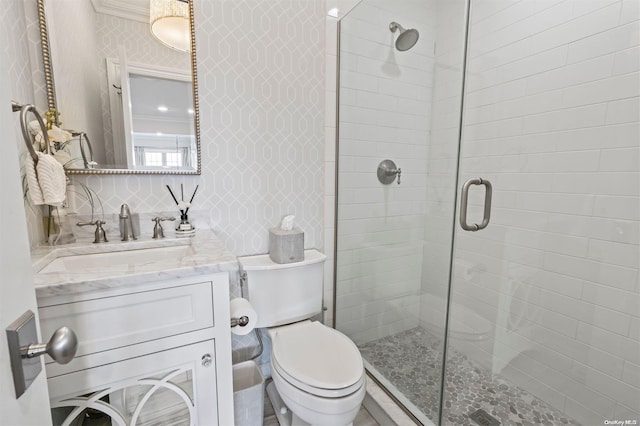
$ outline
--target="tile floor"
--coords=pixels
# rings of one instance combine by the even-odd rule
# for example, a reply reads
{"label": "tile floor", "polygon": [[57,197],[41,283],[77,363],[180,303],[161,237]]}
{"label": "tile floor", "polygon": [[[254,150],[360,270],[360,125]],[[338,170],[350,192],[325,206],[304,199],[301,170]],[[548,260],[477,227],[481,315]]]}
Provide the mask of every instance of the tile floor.
{"label": "tile floor", "polygon": [[[504,425],[531,426],[540,424],[547,425],[578,424],[548,404],[491,372],[477,367],[463,354],[454,350],[449,350],[447,377],[447,391],[443,424],[459,426],[468,425],[478,425],[468,416],[481,408]],[[419,327],[359,346],[363,357],[390,381],[419,409],[431,419],[438,419],[441,356],[442,350],[441,341]]]}
{"label": "tile floor", "polygon": [[[263,426],[279,426],[279,423],[276,417],[272,406],[269,400],[268,396],[265,391],[265,398],[264,417]],[[362,407],[356,418],[353,423],[353,426],[380,426],[378,422],[374,419],[364,407]]]}

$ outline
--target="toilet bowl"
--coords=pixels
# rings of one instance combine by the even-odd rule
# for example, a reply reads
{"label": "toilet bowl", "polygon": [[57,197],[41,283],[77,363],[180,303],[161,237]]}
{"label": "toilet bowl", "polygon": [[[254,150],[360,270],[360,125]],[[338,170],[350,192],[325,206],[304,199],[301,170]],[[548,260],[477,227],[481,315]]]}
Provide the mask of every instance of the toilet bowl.
{"label": "toilet bowl", "polygon": [[341,333],[318,322],[305,321],[291,325],[269,329],[268,333],[272,340],[271,372],[277,391],[288,408],[300,419],[306,423],[322,425],[348,425],[356,418],[365,394],[366,379],[362,358],[355,344]]}
{"label": "toilet bowl", "polygon": [[[290,424],[295,426],[310,425],[352,425],[359,411],[366,392],[365,386],[361,386],[356,392],[348,396],[337,399],[328,399],[305,393],[296,388],[292,388],[289,383],[285,381],[277,374],[272,373],[272,377],[278,393],[286,405],[291,411],[294,416]],[[279,423],[284,426],[286,423]]]}
{"label": "toilet bowl", "polygon": [[238,257],[248,292],[247,297],[257,313],[257,326],[266,329],[272,343],[271,358],[271,372],[275,388],[268,386],[268,392],[281,425],[350,425],[357,415],[366,392],[366,377],[361,355],[355,344],[345,334],[310,319],[322,311],[322,264],[327,257],[315,250],[306,250],[303,261],[289,264],[274,264],[267,255]]}

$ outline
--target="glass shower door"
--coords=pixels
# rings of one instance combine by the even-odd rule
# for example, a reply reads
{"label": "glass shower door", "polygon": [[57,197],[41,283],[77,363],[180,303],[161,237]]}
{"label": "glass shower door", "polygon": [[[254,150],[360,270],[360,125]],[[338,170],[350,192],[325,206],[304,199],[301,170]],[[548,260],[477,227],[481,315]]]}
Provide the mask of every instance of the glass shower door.
{"label": "glass shower door", "polygon": [[[486,229],[468,232],[456,225],[448,329],[442,424],[459,425],[494,424],[638,424],[640,420],[640,285],[638,280],[640,228],[640,157],[638,47],[638,1],[607,1],[569,2],[550,0],[539,2],[499,0],[490,2],[472,1],[463,129],[460,158],[460,182],[479,177],[493,183],[491,220]],[[467,222],[481,224],[485,208],[485,190],[473,184],[469,190]]]}
{"label": "glass shower door", "polygon": [[446,312],[452,245],[456,187],[467,2],[460,0],[362,0],[340,23],[339,119],[336,266],[336,328],[349,336],[359,347],[368,371],[423,424],[437,423],[440,413]]}

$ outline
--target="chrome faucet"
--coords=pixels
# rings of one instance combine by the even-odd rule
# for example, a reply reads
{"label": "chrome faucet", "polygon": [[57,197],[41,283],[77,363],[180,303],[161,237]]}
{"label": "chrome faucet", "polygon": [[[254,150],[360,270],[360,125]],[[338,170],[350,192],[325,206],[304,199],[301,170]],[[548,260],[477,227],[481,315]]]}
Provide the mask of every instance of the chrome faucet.
{"label": "chrome faucet", "polygon": [[164,221],[175,221],[175,217],[155,217],[151,220],[156,223],[155,224],[153,230],[153,239],[164,238],[164,231],[161,222]]}
{"label": "chrome faucet", "polygon": [[122,204],[119,219],[120,236],[122,241],[129,241],[130,239],[137,240],[133,227],[132,219],[129,207],[127,204]]}
{"label": "chrome faucet", "polygon": [[78,222],[76,225],[80,227],[85,226],[92,225],[96,226],[94,238],[94,243],[108,242],[105,229],[101,226],[107,222],[101,220],[97,220],[92,222]]}

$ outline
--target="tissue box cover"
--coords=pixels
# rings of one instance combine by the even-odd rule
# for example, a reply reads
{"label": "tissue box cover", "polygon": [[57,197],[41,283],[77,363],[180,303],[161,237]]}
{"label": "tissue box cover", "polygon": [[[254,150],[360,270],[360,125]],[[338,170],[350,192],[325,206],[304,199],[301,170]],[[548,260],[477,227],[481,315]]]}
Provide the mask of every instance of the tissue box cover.
{"label": "tissue box cover", "polygon": [[271,228],[269,231],[269,255],[272,261],[281,264],[304,261],[304,234],[302,230],[296,227],[294,227],[291,231],[286,231],[279,228]]}

